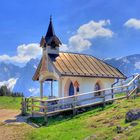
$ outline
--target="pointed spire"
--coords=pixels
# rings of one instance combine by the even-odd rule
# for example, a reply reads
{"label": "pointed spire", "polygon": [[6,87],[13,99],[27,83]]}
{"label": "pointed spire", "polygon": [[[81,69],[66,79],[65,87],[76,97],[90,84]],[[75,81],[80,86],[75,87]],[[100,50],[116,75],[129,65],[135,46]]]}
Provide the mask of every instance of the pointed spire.
{"label": "pointed spire", "polygon": [[50,21],[47,32],[45,38],[48,39],[46,38],[51,37],[55,35],[55,34],[52,22],[52,16],[50,16]]}
{"label": "pointed spire", "polygon": [[57,36],[55,34],[52,21],[52,16],[50,16],[50,21],[47,32],[45,38],[45,42],[46,44],[51,46],[54,45],[58,46],[62,43],[61,42]]}

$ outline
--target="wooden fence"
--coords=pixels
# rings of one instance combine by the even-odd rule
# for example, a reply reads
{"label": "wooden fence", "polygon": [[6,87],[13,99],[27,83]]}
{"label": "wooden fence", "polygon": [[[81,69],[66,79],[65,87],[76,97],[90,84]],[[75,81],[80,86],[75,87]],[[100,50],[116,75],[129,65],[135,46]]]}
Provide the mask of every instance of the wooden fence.
{"label": "wooden fence", "polygon": [[[47,122],[47,116],[53,115],[59,113],[72,110],[74,115],[75,113],[76,115],[77,109],[96,105],[101,104],[102,104],[104,107],[107,102],[111,102],[115,100],[132,97],[130,96],[135,95],[136,95],[138,90],[140,86],[140,75],[136,75],[131,78],[131,80],[121,82],[120,86],[118,81],[116,84],[114,84],[112,88],[108,88],[96,91],[88,92],[66,97],[51,99],[46,100],[35,98],[23,98],[22,101],[22,114],[24,114],[28,112],[32,114],[32,116],[37,115],[44,115]],[[121,84],[124,83],[126,84]]]}

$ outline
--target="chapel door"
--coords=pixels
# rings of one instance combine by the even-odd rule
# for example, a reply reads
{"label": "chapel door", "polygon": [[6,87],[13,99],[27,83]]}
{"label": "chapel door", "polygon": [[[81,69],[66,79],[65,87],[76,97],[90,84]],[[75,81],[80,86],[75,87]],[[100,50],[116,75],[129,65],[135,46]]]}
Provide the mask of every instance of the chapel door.
{"label": "chapel door", "polygon": [[71,81],[69,88],[69,96],[75,95],[74,94],[74,87],[72,82]]}
{"label": "chapel door", "polygon": [[[98,83],[96,83],[95,86],[95,91],[102,90],[101,89],[100,84]],[[101,91],[97,92],[96,91],[95,96],[98,96],[102,93],[100,92]]]}

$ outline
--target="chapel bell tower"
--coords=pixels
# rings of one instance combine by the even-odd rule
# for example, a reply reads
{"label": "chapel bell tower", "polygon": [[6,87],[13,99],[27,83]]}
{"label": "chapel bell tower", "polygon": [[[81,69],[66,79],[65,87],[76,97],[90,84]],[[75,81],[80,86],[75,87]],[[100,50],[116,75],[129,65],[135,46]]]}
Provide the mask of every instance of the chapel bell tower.
{"label": "chapel bell tower", "polygon": [[52,22],[52,17],[50,17],[50,21],[47,32],[44,38],[43,36],[40,43],[40,47],[44,48],[43,49],[43,53],[47,53],[50,57],[55,59],[59,54],[59,48],[61,44],[61,42],[57,36],[56,37]]}

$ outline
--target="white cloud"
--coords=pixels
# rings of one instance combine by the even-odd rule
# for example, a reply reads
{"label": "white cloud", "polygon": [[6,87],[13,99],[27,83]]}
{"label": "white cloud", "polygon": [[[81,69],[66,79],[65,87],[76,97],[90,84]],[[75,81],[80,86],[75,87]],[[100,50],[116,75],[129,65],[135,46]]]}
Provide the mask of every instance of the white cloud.
{"label": "white cloud", "polygon": [[69,49],[72,50],[79,52],[81,52],[85,50],[90,49],[88,48],[92,45],[90,41],[81,37],[80,35],[74,35],[76,36],[72,36],[69,40]]}
{"label": "white cloud", "polygon": [[80,36],[86,39],[90,39],[98,37],[111,37],[113,36],[113,32],[109,29],[108,29],[103,26],[110,25],[110,20],[102,20],[98,22],[92,21],[88,22],[88,23],[81,26],[79,28],[77,32]]}
{"label": "white cloud", "polygon": [[[92,46],[92,44],[91,40],[98,37],[111,37],[113,36],[113,32],[109,29],[105,27],[109,25],[110,25],[110,20],[102,20],[98,22],[92,20],[87,23],[80,26],[75,33],[75,34],[70,37],[68,41],[68,44],[63,44],[60,46],[60,50],[63,51],[68,51],[81,52],[88,49]],[[13,63],[24,64],[30,60],[30,59],[35,58],[36,58],[41,55],[41,49],[37,43],[33,43],[25,45],[26,44],[24,44],[17,47],[17,54],[14,56],[10,56],[6,54],[2,55],[0,55],[0,61],[13,62]]]}
{"label": "white cloud", "polygon": [[8,87],[7,88],[11,90],[12,91],[18,79],[19,78],[10,78],[9,80],[0,82],[0,87],[4,85]]}
{"label": "white cloud", "polygon": [[91,44],[92,46],[91,40],[98,37],[112,37],[114,33],[109,29],[107,28],[105,28],[105,26],[110,25],[110,20],[102,20],[98,22],[96,22],[92,20],[91,21],[85,24],[80,26],[77,31],[75,35],[71,36],[68,42],[69,49],[70,51],[74,51],[81,52],[90,48]]}
{"label": "white cloud", "polygon": [[124,23],[124,27],[125,26],[129,28],[140,29],[140,20],[138,19],[132,18],[130,19]]}
{"label": "white cloud", "polygon": [[31,94],[30,96],[37,96],[40,91],[40,89],[38,88],[30,88],[29,91]]}
{"label": "white cloud", "polygon": [[26,44],[24,44],[17,47],[17,55],[13,56],[5,55],[1,55],[0,57],[0,61],[6,61],[20,63],[25,63],[29,61],[30,59],[38,57],[40,54],[41,56],[41,47],[40,49],[39,44],[33,43],[31,44],[24,45]]}

